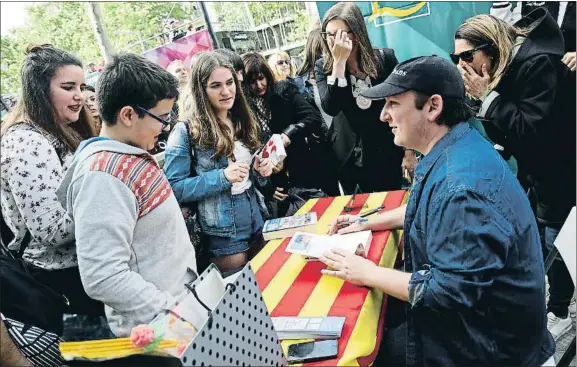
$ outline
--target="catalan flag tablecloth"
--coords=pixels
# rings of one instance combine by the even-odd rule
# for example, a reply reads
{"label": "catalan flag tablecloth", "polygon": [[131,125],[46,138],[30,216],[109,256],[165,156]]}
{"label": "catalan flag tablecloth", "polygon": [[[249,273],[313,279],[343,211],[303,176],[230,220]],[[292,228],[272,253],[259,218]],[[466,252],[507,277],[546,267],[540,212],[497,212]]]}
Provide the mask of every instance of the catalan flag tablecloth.
{"label": "catalan flag tablecloth", "polygon": [[[345,316],[346,320],[339,343],[338,358],[305,364],[312,366],[367,366],[372,364],[377,354],[384,325],[386,301],[381,292],[363,287],[359,287],[335,278],[322,275],[321,271],[325,266],[319,262],[306,262],[302,256],[291,254],[285,251],[290,239],[271,240],[251,262],[265,302],[272,317],[283,316],[299,316],[303,317],[322,316]],[[395,263],[403,231],[374,232],[368,258],[383,267],[392,268]],[[350,195],[341,197],[314,199],[308,201],[297,214],[316,212],[318,219],[317,233],[322,234],[327,232],[329,223],[339,215],[345,214],[344,207],[350,199]],[[355,206],[364,205],[348,214],[357,214],[384,205],[384,211],[396,208],[406,203],[408,199],[408,192],[404,191],[388,192],[356,195]],[[282,341],[286,355],[288,345],[303,341]]]}

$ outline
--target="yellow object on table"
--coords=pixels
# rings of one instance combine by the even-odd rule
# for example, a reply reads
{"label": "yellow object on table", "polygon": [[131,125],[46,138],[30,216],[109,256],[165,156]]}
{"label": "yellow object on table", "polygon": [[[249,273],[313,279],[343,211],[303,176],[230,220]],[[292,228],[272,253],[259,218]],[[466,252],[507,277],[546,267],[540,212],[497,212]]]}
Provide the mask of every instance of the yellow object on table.
{"label": "yellow object on table", "polygon": [[[65,360],[70,360],[78,358],[84,358],[92,360],[104,360],[120,358],[138,354],[144,354],[144,348],[137,348],[133,346],[129,338],[118,338],[114,339],[76,342],[64,342],[60,343],[60,352]],[[180,342],[172,340],[165,340],[160,342],[158,349],[163,355],[162,350],[176,347]]]}

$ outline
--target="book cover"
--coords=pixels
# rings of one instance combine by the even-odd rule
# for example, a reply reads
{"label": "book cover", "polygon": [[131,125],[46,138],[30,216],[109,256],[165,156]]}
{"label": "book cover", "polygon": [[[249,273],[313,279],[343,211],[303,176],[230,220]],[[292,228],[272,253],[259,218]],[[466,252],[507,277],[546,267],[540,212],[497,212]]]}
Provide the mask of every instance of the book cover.
{"label": "book cover", "polygon": [[265,222],[262,232],[265,240],[277,239],[292,236],[296,231],[307,232],[316,231],[317,215],[313,212],[301,215],[297,215],[288,217],[272,219]]}
{"label": "book cover", "polygon": [[286,251],[292,253],[299,254],[311,259],[316,259],[328,250],[338,248],[346,250],[361,256],[366,257],[372,240],[372,231],[363,231],[342,235],[320,235],[300,232],[296,232],[287,246]]}
{"label": "book cover", "polygon": [[280,340],[310,339],[340,338],[345,321],[345,317],[329,316],[327,317],[272,317],[273,325],[278,335]]}
{"label": "book cover", "polygon": [[282,139],[280,134],[273,134],[260,153],[260,158],[264,159],[267,158],[276,166],[283,162],[287,155]]}

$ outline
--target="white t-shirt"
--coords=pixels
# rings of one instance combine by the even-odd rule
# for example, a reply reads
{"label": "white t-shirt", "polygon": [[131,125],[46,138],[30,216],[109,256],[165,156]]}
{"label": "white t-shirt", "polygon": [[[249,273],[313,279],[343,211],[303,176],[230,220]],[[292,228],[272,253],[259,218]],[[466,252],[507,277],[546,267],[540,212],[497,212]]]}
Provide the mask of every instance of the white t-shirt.
{"label": "white t-shirt", "polygon": [[568,3],[567,1],[562,1],[560,2],[559,3],[559,9],[557,22],[559,26],[560,27],[561,27],[563,22],[567,7]]}
{"label": "white t-shirt", "polygon": [[[236,160],[236,163],[245,163],[250,164],[252,156],[248,148],[240,141],[235,141],[234,156]],[[237,195],[242,193],[251,187],[252,183],[249,174],[242,182],[232,183],[232,195]],[[232,163],[229,158],[229,164]]]}

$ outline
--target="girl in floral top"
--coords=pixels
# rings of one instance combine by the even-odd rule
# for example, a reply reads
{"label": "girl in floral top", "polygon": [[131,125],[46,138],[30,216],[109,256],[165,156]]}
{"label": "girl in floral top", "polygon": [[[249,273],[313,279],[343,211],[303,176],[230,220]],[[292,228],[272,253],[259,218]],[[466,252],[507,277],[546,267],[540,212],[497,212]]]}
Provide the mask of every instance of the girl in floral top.
{"label": "girl in floral top", "polygon": [[31,241],[24,253],[24,259],[44,269],[61,269],[77,265],[74,246],[68,246],[74,239],[74,224],[56,199],[55,192],[65,172],[68,161],[82,139],[94,136],[89,118],[83,107],[84,98],[80,89],[84,81],[81,62],[66,52],[45,45],[30,48],[22,68],[22,94],[16,106],[1,127],[1,201],[2,215],[15,237],[9,245],[10,250],[18,250],[27,230],[31,233]]}
{"label": "girl in floral top", "polygon": [[23,259],[32,266],[32,275],[40,281],[69,297],[71,308],[77,298],[87,301],[78,274],[73,221],[57,200],[56,192],[74,152],[82,140],[94,136],[90,117],[84,107],[84,98],[80,87],[84,85],[84,74],[80,60],[67,52],[47,45],[29,47],[21,70],[22,92],[14,109],[2,124],[0,132],[1,138],[1,169],[0,192],[2,216],[14,236],[8,245],[9,250],[19,251],[26,233],[30,233],[30,239],[23,254]]}

